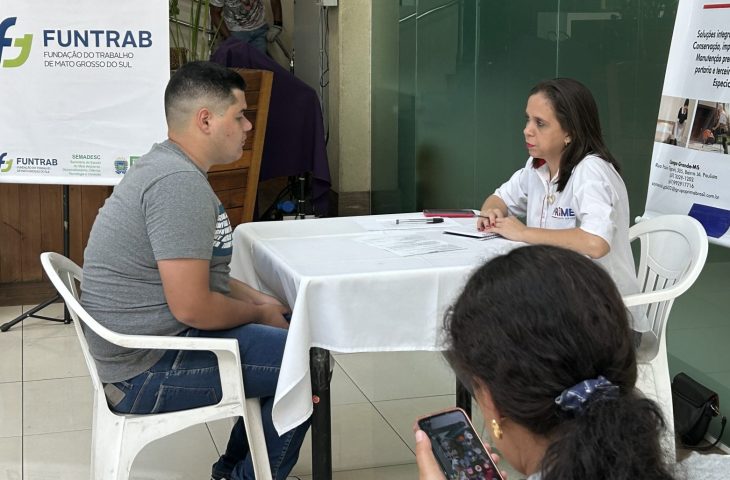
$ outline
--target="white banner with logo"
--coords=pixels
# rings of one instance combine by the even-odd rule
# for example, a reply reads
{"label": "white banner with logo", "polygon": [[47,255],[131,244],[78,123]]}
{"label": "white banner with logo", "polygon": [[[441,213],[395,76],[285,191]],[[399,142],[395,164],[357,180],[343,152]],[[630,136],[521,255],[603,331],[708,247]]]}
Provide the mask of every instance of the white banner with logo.
{"label": "white banner with logo", "polygon": [[696,218],[704,225],[711,242],[730,247],[730,4],[695,0],[680,0],[678,9],[657,122],[644,218],[671,213],[687,214]]}
{"label": "white banner with logo", "polygon": [[135,159],[149,150],[152,144],[166,138],[163,97],[169,74],[168,3],[160,0],[76,0],[70,3],[51,0],[17,1],[3,0],[0,14],[0,183],[21,183],[112,185],[117,184]]}

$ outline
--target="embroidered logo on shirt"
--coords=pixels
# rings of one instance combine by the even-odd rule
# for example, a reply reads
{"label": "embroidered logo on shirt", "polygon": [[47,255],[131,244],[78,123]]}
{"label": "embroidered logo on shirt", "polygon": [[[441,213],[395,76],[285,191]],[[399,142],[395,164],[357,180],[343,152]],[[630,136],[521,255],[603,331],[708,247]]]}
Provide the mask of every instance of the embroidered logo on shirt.
{"label": "embroidered logo on shirt", "polygon": [[576,216],[574,210],[571,208],[565,208],[557,206],[553,210],[552,214],[552,218],[565,219],[574,219]]}
{"label": "embroidered logo on shirt", "polygon": [[219,213],[217,219],[216,227],[213,250],[213,256],[230,256],[232,253],[232,231],[229,219],[222,204],[219,204]]}

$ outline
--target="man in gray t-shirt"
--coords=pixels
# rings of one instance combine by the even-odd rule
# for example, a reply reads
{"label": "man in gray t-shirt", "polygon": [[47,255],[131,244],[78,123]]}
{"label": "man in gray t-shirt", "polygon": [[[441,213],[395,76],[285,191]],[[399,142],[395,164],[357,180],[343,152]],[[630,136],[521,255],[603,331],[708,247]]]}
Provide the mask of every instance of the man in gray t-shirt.
{"label": "man in gray t-shirt", "polygon": [[282,9],[280,0],[270,0],[274,24],[270,27],[266,24],[264,0],[210,0],[210,6],[211,24],[218,34],[224,40],[232,36],[255,47],[263,54],[267,54],[267,42],[273,42],[282,31]]}
{"label": "man in gray t-shirt", "polygon": [[[207,181],[207,172],[213,166],[238,160],[251,124],[245,117],[245,82],[237,73],[209,62],[192,62],[179,69],[169,82],[164,96],[169,139],[155,146],[132,167],[99,212],[85,251],[81,301],[86,310],[105,327],[121,333],[236,338],[240,347],[246,393],[261,398],[265,434],[274,478],[285,478],[297,460],[298,451],[308,427],[308,422],[280,437],[272,424],[271,409],[286,337],[288,309],[277,300],[229,277],[229,262],[232,248],[231,227],[224,209]],[[217,359],[211,352],[128,349],[112,345],[86,329],[86,335],[111,405],[118,412],[141,414],[180,410],[215,403],[221,398]],[[226,454],[213,466],[213,478],[245,479],[253,476],[243,424],[240,418],[231,434]]]}

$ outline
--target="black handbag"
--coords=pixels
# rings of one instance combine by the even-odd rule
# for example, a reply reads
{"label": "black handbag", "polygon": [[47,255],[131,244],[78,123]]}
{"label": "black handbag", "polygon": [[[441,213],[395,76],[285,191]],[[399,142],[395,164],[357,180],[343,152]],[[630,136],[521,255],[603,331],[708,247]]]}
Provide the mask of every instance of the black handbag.
{"label": "black handbag", "polygon": [[719,415],[719,398],[718,394],[699,383],[684,373],[678,373],[672,381],[672,393],[675,433],[679,435],[684,446],[699,449],[710,449],[719,443],[723,435],[727,419],[723,415],[721,430],[714,444],[703,447],[694,447],[705,438],[711,419]]}

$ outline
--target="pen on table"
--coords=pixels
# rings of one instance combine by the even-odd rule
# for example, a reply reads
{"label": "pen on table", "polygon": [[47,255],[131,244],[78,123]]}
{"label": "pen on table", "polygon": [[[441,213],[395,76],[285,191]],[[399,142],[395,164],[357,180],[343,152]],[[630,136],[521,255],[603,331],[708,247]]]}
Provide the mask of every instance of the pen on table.
{"label": "pen on table", "polygon": [[396,219],[396,224],[411,223],[424,223],[428,224],[443,223],[444,219],[440,217],[433,217],[431,218],[425,218],[403,219]]}

